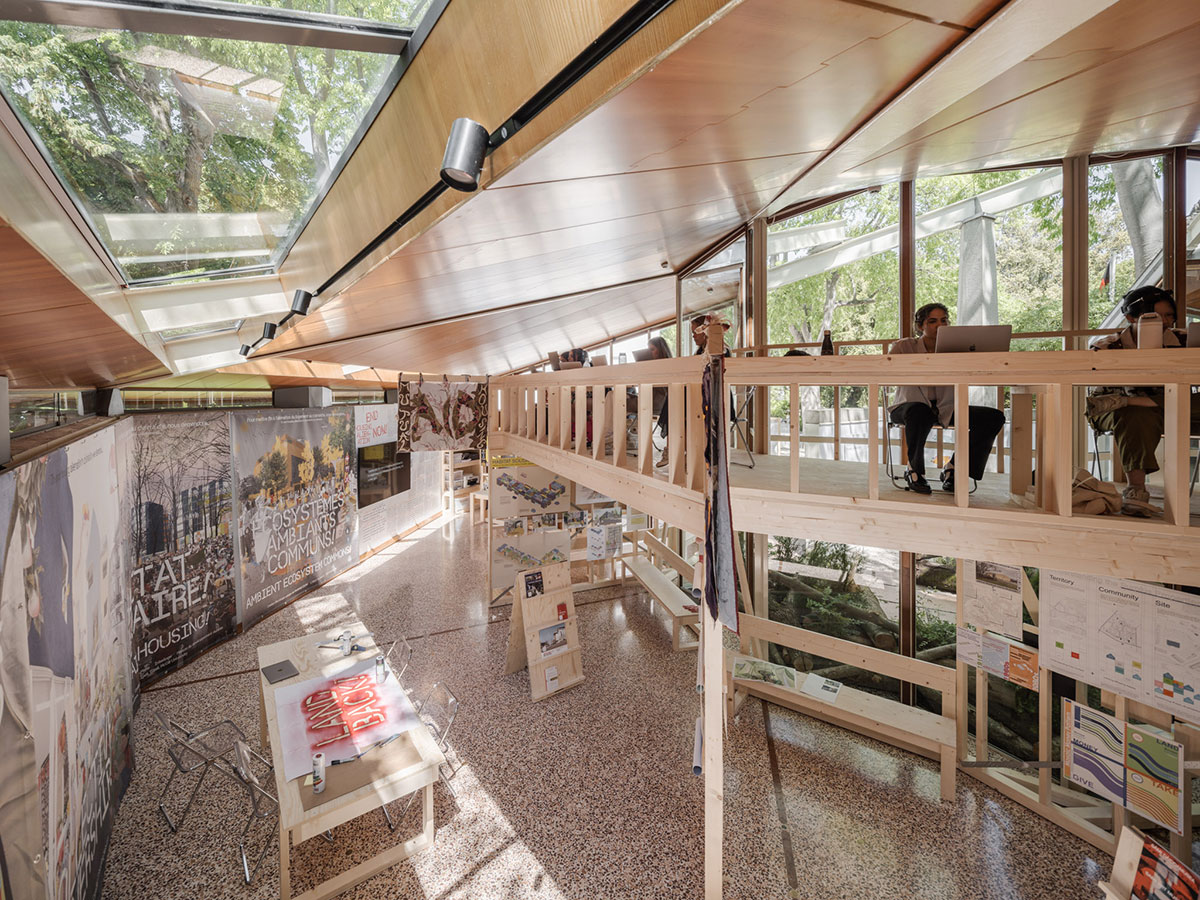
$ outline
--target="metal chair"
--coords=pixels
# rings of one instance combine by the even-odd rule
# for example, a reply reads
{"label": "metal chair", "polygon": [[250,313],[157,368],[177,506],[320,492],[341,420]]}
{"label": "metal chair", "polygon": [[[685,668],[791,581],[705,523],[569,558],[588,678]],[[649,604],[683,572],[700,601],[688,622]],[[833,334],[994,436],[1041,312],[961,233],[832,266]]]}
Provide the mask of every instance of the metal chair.
{"label": "metal chair", "polygon": [[[271,770],[271,764],[249,748],[245,741],[239,740],[234,743],[234,761],[231,774],[245,789],[251,804],[250,814],[243,828],[239,843],[245,883],[249,885],[262,863],[267,851],[273,845],[272,834],[279,815],[279,804],[277,798],[263,788],[251,765],[252,759],[256,759]],[[246,838],[253,823],[259,820],[271,820],[272,824],[267,833],[267,837],[253,869],[249,867],[246,849]]]}
{"label": "metal chair", "polygon": [[[210,768],[215,768],[227,775],[233,776],[231,755],[236,743],[245,740],[245,736],[235,723],[227,719],[201,730],[193,731],[165,717],[156,710],[153,715],[168,739],[167,753],[174,766],[159,796],[158,808],[171,832],[176,832],[185,819]],[[199,776],[178,821],[172,821],[164,802],[176,774],[191,775],[199,771]]]}
{"label": "metal chair", "polygon": [[[417,714],[434,739],[437,746],[447,757],[449,752],[447,738],[457,714],[459,701],[443,682],[437,682],[416,707]],[[450,782],[461,766],[461,762],[456,768],[448,758],[443,765],[450,767],[450,774],[446,775],[440,765],[438,772],[439,778],[453,797],[457,796]],[[398,820],[393,820],[385,803],[382,808],[388,827],[394,831]],[[416,791],[408,796],[400,821],[403,819],[416,796]]]}

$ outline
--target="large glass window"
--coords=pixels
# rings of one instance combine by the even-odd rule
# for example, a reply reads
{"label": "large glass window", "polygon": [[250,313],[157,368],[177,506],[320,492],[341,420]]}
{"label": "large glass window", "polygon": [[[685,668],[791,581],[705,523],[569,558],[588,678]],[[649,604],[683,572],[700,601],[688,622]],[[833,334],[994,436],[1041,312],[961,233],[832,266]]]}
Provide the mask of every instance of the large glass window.
{"label": "large glass window", "polygon": [[[1062,169],[1052,168],[976,173],[921,179],[915,183],[916,243],[916,308],[930,302],[943,303],[950,311],[953,324],[1012,324],[1014,333],[1054,331],[1062,329]],[[1062,349],[1061,338],[1033,338],[1013,341],[1013,350]]]}
{"label": "large glass window", "polygon": [[[899,554],[895,551],[787,537],[772,537],[769,542],[768,592],[770,619],[890,652],[899,651]],[[813,671],[856,688],[899,700],[899,683],[896,679],[772,643],[769,661],[797,669],[801,673]]]}
{"label": "large glass window", "polygon": [[769,343],[775,344],[821,342],[824,330],[830,330],[833,341],[886,340],[899,337],[899,185],[894,183],[875,191],[869,191],[771,225],[768,235],[768,284],[767,311]]}
{"label": "large glass window", "polygon": [[1088,182],[1089,236],[1089,327],[1122,327],[1124,320],[1116,307],[1124,293],[1136,286],[1160,283],[1163,275],[1163,157],[1147,157],[1090,166]]}
{"label": "large glass window", "polygon": [[306,212],[330,179],[398,58],[383,54],[266,43],[0,21],[0,90],[34,137],[117,264],[131,281],[271,265],[277,262]]}
{"label": "large glass window", "polygon": [[1200,159],[1187,159],[1185,172],[1186,186],[1186,197],[1185,202],[1187,255],[1186,276],[1186,318],[1188,322],[1200,319]]}

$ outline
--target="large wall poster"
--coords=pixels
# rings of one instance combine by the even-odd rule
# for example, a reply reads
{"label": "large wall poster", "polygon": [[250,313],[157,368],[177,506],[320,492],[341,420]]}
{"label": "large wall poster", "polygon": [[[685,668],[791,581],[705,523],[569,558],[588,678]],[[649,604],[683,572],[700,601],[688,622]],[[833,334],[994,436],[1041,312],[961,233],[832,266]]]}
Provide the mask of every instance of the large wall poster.
{"label": "large wall poster", "polygon": [[358,562],[356,445],[352,410],[345,408],[251,411],[233,413],[233,451],[237,517],[240,610],[244,628]]}
{"label": "large wall poster", "polygon": [[108,428],[6,473],[0,497],[4,568],[0,588],[0,656],[4,705],[0,720],[0,736],[19,728],[21,739],[4,741],[0,761],[0,850],[14,897],[91,898],[98,894],[115,809],[129,781],[133,764],[128,735],[133,703],[129,608],[124,589],[127,571],[120,522],[116,428]]}
{"label": "large wall poster", "polygon": [[488,393],[486,380],[475,382],[398,382],[398,451],[483,451],[486,445],[488,413]]}
{"label": "large wall poster", "polygon": [[538,515],[570,510],[570,480],[535,465],[510,465],[507,459],[493,457],[489,472],[490,488],[490,513],[495,518],[509,518],[517,516]]}
{"label": "large wall poster", "polygon": [[129,531],[130,585],[133,627],[133,658],[137,676],[144,682],[163,676],[212,646],[236,634],[236,595],[233,575],[232,490],[229,413],[138,415],[131,420],[132,440],[125,444],[123,507]]}

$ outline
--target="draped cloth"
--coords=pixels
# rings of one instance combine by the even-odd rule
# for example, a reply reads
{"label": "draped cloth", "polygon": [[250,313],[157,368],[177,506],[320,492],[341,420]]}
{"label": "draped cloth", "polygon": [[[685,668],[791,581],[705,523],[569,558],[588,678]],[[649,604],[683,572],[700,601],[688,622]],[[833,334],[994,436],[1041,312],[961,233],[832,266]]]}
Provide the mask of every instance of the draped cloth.
{"label": "draped cloth", "polygon": [[724,358],[711,356],[702,377],[702,405],[706,431],[705,455],[706,467],[705,506],[705,565],[704,602],[710,614],[735,633],[738,629],[736,601],[735,537],[732,525],[729,488],[723,378]]}

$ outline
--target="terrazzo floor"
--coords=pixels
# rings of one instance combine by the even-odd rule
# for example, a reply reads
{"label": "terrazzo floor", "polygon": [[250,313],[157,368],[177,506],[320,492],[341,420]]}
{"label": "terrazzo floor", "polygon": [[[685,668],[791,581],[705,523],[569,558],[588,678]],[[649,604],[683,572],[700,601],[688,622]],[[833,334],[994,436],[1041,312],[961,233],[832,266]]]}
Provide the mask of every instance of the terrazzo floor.
{"label": "terrazzo floor", "polygon": [[[346,898],[545,898],[701,898],[703,858],[702,781],[690,774],[693,726],[700,702],[694,691],[695,655],[671,652],[667,620],[634,586],[601,589],[576,595],[586,681],[557,697],[532,704],[526,672],[500,678],[508,632],[507,609],[489,611],[485,599],[486,532],[464,517],[432,524],[146,690],[133,726],[137,767],[114,826],[102,896],[115,899],[278,897],[278,846],[264,824],[251,832],[251,847],[273,843],[251,887],[242,883],[237,841],[248,805],[231,783],[214,776],[178,833],[167,832],[155,806],[169,767],[151,710],[190,724],[231,717],[257,747],[256,646],[361,619],[382,638],[407,635],[415,650],[406,680],[418,694],[443,679],[462,701],[450,739],[457,770],[454,794],[435,786],[436,842],[431,848],[358,886]],[[1111,859],[964,775],[953,804],[939,802],[937,769],[924,759],[785,710],[750,700],[730,727],[725,747],[725,897],[820,900],[873,897],[936,900],[955,898],[1095,898]],[[414,804],[394,836],[376,811],[335,830],[332,845],[317,838],[293,849],[293,891],[299,892],[417,830],[420,804]]]}

